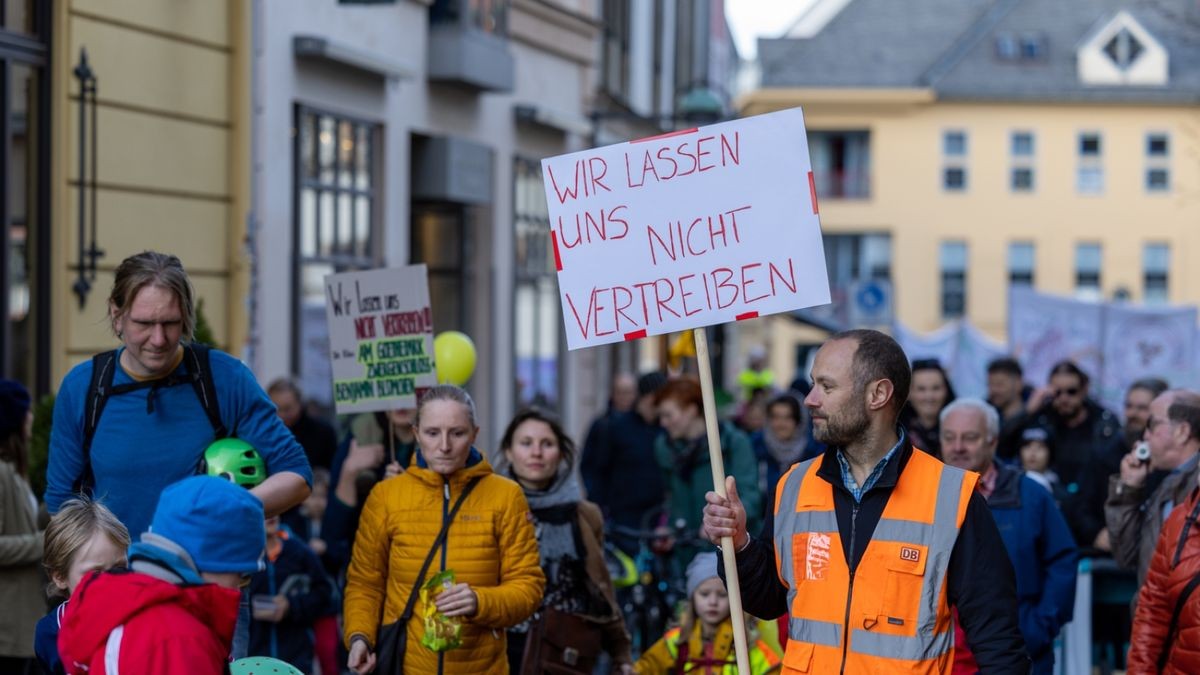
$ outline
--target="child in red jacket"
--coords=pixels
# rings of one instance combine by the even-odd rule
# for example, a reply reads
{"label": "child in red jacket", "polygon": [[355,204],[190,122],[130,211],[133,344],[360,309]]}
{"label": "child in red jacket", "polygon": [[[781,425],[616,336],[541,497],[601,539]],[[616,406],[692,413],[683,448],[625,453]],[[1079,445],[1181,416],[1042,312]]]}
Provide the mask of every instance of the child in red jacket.
{"label": "child in red jacket", "polygon": [[59,649],[67,674],[112,675],[119,673],[186,673],[200,675],[226,672],[240,600],[239,587],[261,568],[265,542],[262,503],[246,489],[219,477],[193,476],[170,486],[161,494],[150,529],[129,551],[130,572],[93,573],[77,585],[59,635]]}

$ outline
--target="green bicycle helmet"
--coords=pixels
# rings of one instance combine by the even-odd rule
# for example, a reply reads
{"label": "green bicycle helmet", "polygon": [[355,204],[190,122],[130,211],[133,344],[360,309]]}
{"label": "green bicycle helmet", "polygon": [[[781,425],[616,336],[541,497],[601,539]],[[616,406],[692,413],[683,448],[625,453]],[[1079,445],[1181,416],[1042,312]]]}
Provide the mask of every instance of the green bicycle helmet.
{"label": "green bicycle helmet", "polygon": [[277,659],[265,657],[246,657],[230,663],[230,674],[235,675],[303,675],[302,671],[287,663]]}
{"label": "green bicycle helmet", "polygon": [[209,445],[204,454],[204,474],[227,479],[246,488],[254,488],[266,479],[266,467],[261,455],[249,444],[239,438],[221,438]]}

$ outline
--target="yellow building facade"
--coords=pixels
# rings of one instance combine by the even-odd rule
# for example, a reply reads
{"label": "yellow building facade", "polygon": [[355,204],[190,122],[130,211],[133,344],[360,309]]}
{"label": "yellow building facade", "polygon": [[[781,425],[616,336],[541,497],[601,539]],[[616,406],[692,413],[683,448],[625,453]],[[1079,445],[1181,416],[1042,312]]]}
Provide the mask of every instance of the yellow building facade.
{"label": "yellow building facade", "polygon": [[[30,266],[48,266],[48,287],[33,288],[48,315],[48,330],[34,338],[26,357],[47,373],[26,372],[26,378],[55,386],[73,365],[117,344],[105,315],[115,267],[127,256],[148,249],[177,254],[188,271],[217,343],[226,348],[244,344],[247,322],[244,301],[248,279],[241,252],[245,236],[244,216],[249,198],[249,3],[227,0],[196,2],[57,0],[50,11],[49,136],[49,210],[45,225],[51,244],[45,261],[30,255]],[[95,146],[91,142],[91,103],[80,104],[80,80],[74,75],[84,51],[98,87],[95,99]],[[86,269],[81,276],[80,234],[80,189],[84,189],[84,249],[102,249],[93,280]],[[93,189],[95,209],[95,240],[90,225]],[[81,277],[91,285],[86,293],[79,293]],[[80,114],[86,122],[81,143]],[[84,151],[82,178],[80,171],[80,149]]]}
{"label": "yellow building facade", "polygon": [[[963,317],[1000,341],[1006,337],[1008,291],[1014,284],[1033,285],[1038,291],[1097,299],[1125,298],[1133,302],[1195,304],[1200,297],[1200,160],[1200,85],[1191,74],[1200,55],[1174,16],[1175,1],[1144,9],[1130,2],[1069,0],[1054,7],[1032,1],[959,3],[937,0],[893,4],[880,0],[819,0],[784,38],[760,41],[761,85],[740,99],[740,114],[753,115],[798,106],[804,108],[833,285],[877,277],[890,282],[892,319],[920,333]],[[882,240],[884,252],[839,278],[831,237]],[[759,340],[803,340],[813,335],[789,329],[760,333]],[[794,354],[776,349],[782,367]],[[849,304],[853,293],[833,294]]]}
{"label": "yellow building facade", "polygon": [[[819,205],[825,234],[890,234],[895,317],[915,330],[930,331],[946,323],[940,303],[942,278],[939,250],[944,242],[963,242],[966,247],[966,318],[999,339],[1005,336],[1010,275],[1009,249],[1011,244],[1032,243],[1034,285],[1041,291],[1069,295],[1077,292],[1077,245],[1099,243],[1101,295],[1109,298],[1124,288],[1134,301],[1145,299],[1145,246],[1163,244],[1169,252],[1168,298],[1171,303],[1196,303],[1200,297],[1200,161],[1200,111],[1194,106],[1099,105],[990,103],[969,104],[938,101],[931,91],[797,90],[752,92],[743,101],[743,114],[752,115],[795,106],[803,107],[809,131],[865,131],[870,139],[869,193],[861,197],[823,196]],[[1103,190],[1095,194],[1078,190],[1079,134],[1099,133],[1102,145]],[[951,160],[941,151],[946,131],[963,131],[968,142],[965,156]],[[1168,169],[1170,188],[1161,192],[1146,190],[1145,173],[1151,164]],[[966,189],[950,192],[943,186],[943,172],[949,162],[966,169]],[[1146,157],[1147,135],[1166,134],[1170,148],[1165,162]],[[1030,133],[1034,141],[1033,157],[1017,159],[1010,154],[1013,133]],[[1013,191],[1010,174],[1016,165],[1033,169],[1033,188],[1028,191]]]}

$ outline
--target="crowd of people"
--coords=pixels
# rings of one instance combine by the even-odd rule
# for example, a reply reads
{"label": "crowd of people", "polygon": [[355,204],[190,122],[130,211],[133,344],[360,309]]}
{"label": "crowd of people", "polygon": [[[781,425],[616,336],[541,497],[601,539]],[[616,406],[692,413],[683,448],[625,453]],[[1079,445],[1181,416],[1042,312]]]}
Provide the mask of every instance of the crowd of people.
{"label": "crowd of people", "polygon": [[[497,448],[483,444],[474,401],[463,388],[443,384],[422,392],[416,407],[325,421],[309,409],[296,382],[282,378],[263,389],[236,358],[190,341],[195,319],[191,286],[178,258],[146,251],[121,263],[109,301],[109,321],[121,346],[78,365],[64,378],[55,404],[44,500],[29,488],[30,395],[19,382],[0,380],[0,628],[0,671],[16,673],[225,672],[244,657],[272,657],[304,673],[735,673],[734,631],[724,565],[711,546],[731,538],[748,619],[751,672],[1052,673],[1060,631],[1073,618],[1079,560],[1103,555],[1135,574],[1139,592],[1126,617],[1129,673],[1200,672],[1200,535],[1192,532],[1200,513],[1200,395],[1151,378],[1130,385],[1121,417],[1089,397],[1089,375],[1069,360],[1055,365],[1045,383],[1027,383],[1018,360],[1003,357],[988,365],[988,398],[957,398],[947,372],[936,360],[911,361],[892,338],[872,330],[834,334],[816,353],[810,377],[779,389],[759,350],[741,378],[737,410],[717,424],[726,481],[724,497],[713,490],[702,388],[692,377],[655,372],[614,376],[609,404],[577,445],[551,410],[521,409],[503,428]],[[627,604],[613,582],[612,555],[645,556],[660,557],[683,601],[659,634],[631,639]]]}

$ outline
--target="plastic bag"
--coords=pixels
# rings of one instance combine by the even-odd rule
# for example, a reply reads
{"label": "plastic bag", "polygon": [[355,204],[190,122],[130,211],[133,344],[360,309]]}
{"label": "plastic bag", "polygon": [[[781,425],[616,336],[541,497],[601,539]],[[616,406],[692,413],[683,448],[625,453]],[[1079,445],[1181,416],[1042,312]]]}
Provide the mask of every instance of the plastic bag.
{"label": "plastic bag", "polygon": [[459,617],[447,617],[437,610],[434,600],[440,593],[455,584],[455,575],[453,570],[446,570],[433,576],[420,590],[420,598],[422,605],[424,632],[420,641],[422,645],[436,652],[443,652],[460,647],[462,643],[461,636],[462,625]]}

